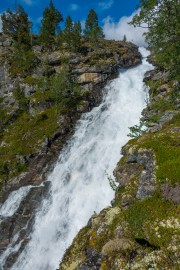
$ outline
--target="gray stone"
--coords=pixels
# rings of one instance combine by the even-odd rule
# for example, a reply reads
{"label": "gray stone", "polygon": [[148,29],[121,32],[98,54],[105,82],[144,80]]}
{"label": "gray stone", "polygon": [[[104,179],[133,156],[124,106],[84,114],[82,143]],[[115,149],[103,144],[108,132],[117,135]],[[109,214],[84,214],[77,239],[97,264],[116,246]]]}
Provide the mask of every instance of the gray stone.
{"label": "gray stone", "polygon": [[127,161],[127,163],[137,163],[137,156],[135,155],[130,155]]}
{"label": "gray stone", "polygon": [[166,111],[162,117],[161,117],[159,122],[162,124],[163,124],[168,121],[172,120],[172,119],[174,116],[175,115],[178,113],[175,111],[167,111],[167,113]]}
{"label": "gray stone", "polygon": [[146,150],[138,154],[137,162],[142,165],[144,165],[144,169],[141,173],[139,179],[138,192],[137,190],[136,198],[140,199],[144,199],[148,197],[153,196],[156,184],[155,186],[154,176],[155,178],[154,171],[154,160],[153,156],[149,150]]}
{"label": "gray stone", "polygon": [[29,97],[36,92],[36,90],[35,86],[31,86],[27,84],[26,84],[24,88],[24,93],[25,97]]}
{"label": "gray stone", "polygon": [[166,200],[173,201],[175,203],[180,203],[180,185],[177,184],[173,187],[171,186],[167,183],[161,185],[161,189],[163,196]]}

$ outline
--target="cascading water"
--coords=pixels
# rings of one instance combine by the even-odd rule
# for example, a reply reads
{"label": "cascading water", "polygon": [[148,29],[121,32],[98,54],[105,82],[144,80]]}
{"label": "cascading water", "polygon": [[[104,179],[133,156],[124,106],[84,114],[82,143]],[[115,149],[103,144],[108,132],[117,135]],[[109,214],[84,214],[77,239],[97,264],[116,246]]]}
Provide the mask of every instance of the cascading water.
{"label": "cascading water", "polygon": [[[64,148],[54,169],[48,180],[51,181],[51,186],[50,195],[43,201],[38,213],[37,213],[33,231],[30,241],[11,269],[14,270],[48,270],[56,269],[66,249],[71,243],[76,234],[88,221],[93,212],[98,212],[103,208],[109,204],[114,194],[109,185],[107,174],[112,175],[114,169],[120,157],[120,149],[128,140],[129,127],[138,123],[141,112],[145,105],[146,92],[143,82],[144,73],[153,67],[143,59],[143,63],[137,67],[122,72],[119,77],[111,82],[104,90],[104,99],[100,106],[96,107],[90,112],[83,115],[77,124],[75,133],[69,142]],[[147,51],[142,48],[141,52],[143,56],[147,56]]]}

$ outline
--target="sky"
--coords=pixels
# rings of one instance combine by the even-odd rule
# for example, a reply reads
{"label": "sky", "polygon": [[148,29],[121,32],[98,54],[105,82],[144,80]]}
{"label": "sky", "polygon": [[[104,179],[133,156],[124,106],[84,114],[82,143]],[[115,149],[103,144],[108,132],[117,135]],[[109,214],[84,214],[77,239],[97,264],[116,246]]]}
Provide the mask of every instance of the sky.
{"label": "sky", "polygon": [[[122,40],[125,33],[128,41],[131,41],[135,43],[139,46],[145,46],[144,38],[142,35],[142,29],[133,27],[126,24],[131,20],[132,16],[136,12],[136,7],[140,0],[53,0],[54,6],[62,13],[64,20],[69,14],[74,21],[80,20],[83,27],[86,19],[90,9],[94,9],[98,15],[99,23],[103,28],[106,38],[111,39]],[[15,6],[18,4],[22,5],[29,16],[33,23],[33,31],[37,32],[39,28],[44,8],[49,5],[49,0],[0,0],[0,15],[8,8],[14,10]],[[0,20],[0,31],[2,23]],[[61,27],[63,28],[63,23],[61,23]]]}

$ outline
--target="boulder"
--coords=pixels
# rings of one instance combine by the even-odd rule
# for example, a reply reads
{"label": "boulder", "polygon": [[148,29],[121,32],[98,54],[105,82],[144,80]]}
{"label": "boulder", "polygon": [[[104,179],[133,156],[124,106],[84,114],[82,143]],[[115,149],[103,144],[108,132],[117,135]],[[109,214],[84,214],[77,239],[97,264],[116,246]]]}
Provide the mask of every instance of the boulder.
{"label": "boulder", "polygon": [[109,255],[115,252],[123,252],[121,253],[127,252],[133,250],[134,246],[134,243],[130,240],[126,238],[123,238],[119,239],[115,239],[111,240],[104,245],[101,252],[104,255]]}

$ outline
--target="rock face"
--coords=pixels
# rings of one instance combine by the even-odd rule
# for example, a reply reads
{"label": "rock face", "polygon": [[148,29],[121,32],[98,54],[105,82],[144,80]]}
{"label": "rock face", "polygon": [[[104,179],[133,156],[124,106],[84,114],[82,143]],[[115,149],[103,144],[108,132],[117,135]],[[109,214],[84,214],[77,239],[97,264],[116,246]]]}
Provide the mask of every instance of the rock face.
{"label": "rock face", "polygon": [[[82,113],[90,110],[102,100],[102,88],[108,81],[117,76],[119,68],[126,68],[135,66],[141,63],[141,56],[136,46],[130,43],[126,43],[111,41],[101,41],[98,47],[94,48],[86,46],[78,53],[75,54],[66,50],[57,50],[51,53],[43,52],[42,46],[33,46],[34,56],[33,65],[28,70],[22,71],[12,64],[13,46],[13,40],[0,36],[0,97],[2,100],[0,104],[0,109],[7,117],[7,119],[0,119],[0,131],[5,132],[10,128],[16,133],[16,127],[14,124],[23,111],[26,123],[30,123],[36,119],[35,125],[39,126],[42,122],[47,120],[49,116],[47,113],[52,109],[53,103],[46,93],[48,93],[46,83],[53,74],[61,74],[63,65],[71,75],[71,81],[76,80],[81,89],[81,94],[84,98],[74,111],[70,114],[62,115],[57,119],[56,127],[50,135],[40,138],[38,142],[38,147],[34,150],[23,154],[18,152],[9,156],[10,162],[20,169],[24,168],[22,173],[11,170],[7,172],[16,177],[5,178],[0,181],[1,186],[0,193],[0,204],[4,203],[10,193],[24,186],[32,186],[28,195],[24,198],[16,212],[10,217],[4,218],[0,224],[0,228],[2,233],[0,237],[0,254],[13,243],[22,243],[20,253],[29,240],[29,236],[34,222],[35,212],[41,201],[48,193],[49,186],[46,180],[56,161],[60,151],[66,141],[73,133],[73,129],[76,122]],[[81,269],[98,268],[103,258],[91,249],[87,252],[88,256],[88,260],[81,265]],[[18,254],[15,252],[7,257],[5,265],[6,269],[9,269],[15,261]],[[3,135],[0,144],[3,153],[9,152],[4,149],[8,144],[4,141]],[[8,169],[4,167],[3,160],[0,161],[0,171],[6,174]],[[26,137],[31,130],[29,130],[22,135]],[[39,93],[39,83],[43,89]],[[20,130],[24,128],[19,122]],[[44,81],[39,80],[42,77]],[[45,185],[38,186],[43,183]],[[78,265],[76,261],[74,265]]]}
{"label": "rock face", "polygon": [[114,171],[114,175],[119,186],[115,194],[115,198],[112,203],[112,207],[105,208],[98,214],[93,215],[89,221],[86,227],[81,230],[75,238],[72,244],[65,253],[59,268],[61,270],[75,270],[86,269],[113,270],[130,269],[134,270],[145,269],[179,269],[180,265],[179,254],[180,250],[179,245],[180,223],[179,215],[180,191],[179,175],[180,175],[179,165],[180,160],[179,135],[180,130],[179,123],[179,90],[176,83],[168,82],[168,77],[166,72],[156,69],[155,71],[147,72],[145,80],[150,87],[149,91],[150,95],[148,106],[143,112],[143,116],[141,121],[145,123],[147,127],[147,132],[140,136],[129,141],[122,149],[123,158],[118,163]]}

